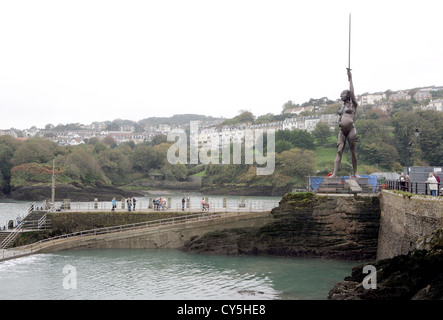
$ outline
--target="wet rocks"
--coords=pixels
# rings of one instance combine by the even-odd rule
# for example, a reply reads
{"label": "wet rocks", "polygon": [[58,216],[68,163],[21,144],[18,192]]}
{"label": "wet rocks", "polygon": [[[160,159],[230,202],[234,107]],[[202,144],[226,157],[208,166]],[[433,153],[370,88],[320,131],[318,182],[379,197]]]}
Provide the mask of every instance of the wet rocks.
{"label": "wet rocks", "polygon": [[[417,300],[426,300],[443,299],[443,229],[437,229],[430,235],[418,240],[413,251],[406,255],[400,255],[389,259],[385,259],[369,263],[361,264],[353,268],[351,275],[335,285],[330,291],[328,295],[328,299],[335,300],[404,300],[408,299]],[[363,267],[368,264],[373,265],[376,269],[376,289],[365,289],[363,285],[363,281],[368,274],[363,273]]]}

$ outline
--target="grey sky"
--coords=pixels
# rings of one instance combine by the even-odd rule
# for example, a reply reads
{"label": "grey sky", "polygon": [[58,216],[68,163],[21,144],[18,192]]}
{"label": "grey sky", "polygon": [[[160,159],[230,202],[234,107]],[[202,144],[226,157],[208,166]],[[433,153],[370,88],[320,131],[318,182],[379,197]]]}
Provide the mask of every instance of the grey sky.
{"label": "grey sky", "polygon": [[338,98],[341,91],[347,88],[348,14],[352,12],[352,48],[351,65],[356,93],[396,90],[422,86],[443,85],[442,1],[295,1],[227,0],[221,1],[199,0],[126,1],[0,0],[0,129],[13,127],[21,129],[48,124],[101,121],[119,118],[137,121],[152,116],[169,116],[180,113],[194,113],[214,116],[233,117],[241,110],[249,110],[257,116],[267,113],[279,114],[285,102],[303,103],[311,98]]}

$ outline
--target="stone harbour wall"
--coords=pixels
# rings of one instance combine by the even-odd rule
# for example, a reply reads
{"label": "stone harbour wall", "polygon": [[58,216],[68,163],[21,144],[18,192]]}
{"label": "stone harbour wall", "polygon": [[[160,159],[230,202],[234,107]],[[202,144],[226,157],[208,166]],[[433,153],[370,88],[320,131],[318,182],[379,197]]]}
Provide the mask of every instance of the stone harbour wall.
{"label": "stone harbour wall", "polygon": [[377,260],[391,258],[400,255],[405,255],[414,249],[415,242],[426,235],[430,234],[435,230],[439,228],[443,228],[443,197],[437,197],[417,195],[400,194],[390,191],[383,191],[380,195],[381,216],[380,221],[380,228],[378,241]]}

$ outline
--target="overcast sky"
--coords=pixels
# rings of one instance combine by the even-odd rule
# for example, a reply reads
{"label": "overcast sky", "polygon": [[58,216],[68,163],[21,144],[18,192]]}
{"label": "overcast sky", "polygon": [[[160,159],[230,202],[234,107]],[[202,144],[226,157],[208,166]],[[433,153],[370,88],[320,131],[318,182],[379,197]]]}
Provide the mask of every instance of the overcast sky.
{"label": "overcast sky", "polygon": [[335,100],[348,85],[346,70],[348,62],[348,16],[352,12],[352,37],[351,64],[356,94],[443,84],[443,1],[377,1],[221,0],[143,0],[138,1],[84,0],[0,0],[0,128],[28,128],[34,125],[40,128],[48,124],[104,121],[119,118],[137,121],[148,117],[190,113],[229,118],[238,114],[240,110],[248,110],[257,116],[268,113],[279,114],[285,102],[303,103],[312,98],[326,97]]}

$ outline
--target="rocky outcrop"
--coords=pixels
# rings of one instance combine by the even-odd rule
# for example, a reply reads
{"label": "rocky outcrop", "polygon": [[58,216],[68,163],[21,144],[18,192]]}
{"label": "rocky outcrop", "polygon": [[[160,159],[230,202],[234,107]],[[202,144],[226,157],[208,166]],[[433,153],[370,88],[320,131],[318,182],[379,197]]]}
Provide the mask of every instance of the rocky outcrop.
{"label": "rocky outcrop", "polygon": [[[415,249],[407,255],[400,255],[389,259],[385,259],[370,263],[362,264],[353,268],[351,275],[335,285],[328,294],[328,298],[332,300],[402,300],[409,299],[418,300],[443,299],[443,229],[438,229],[430,235],[418,240],[415,245]],[[368,273],[363,273],[364,266],[369,264],[374,266],[376,271],[376,287],[373,289],[365,289],[363,282]]]}
{"label": "rocky outcrop", "polygon": [[249,254],[262,255],[304,257],[322,257],[336,259],[359,260],[369,260],[375,258],[377,247],[378,230],[380,214],[379,202],[377,197],[352,196],[319,196],[312,193],[289,193],[284,196],[277,207],[272,210],[272,221],[263,226],[256,227],[218,230],[192,239],[186,243],[183,249],[197,253],[207,253],[237,255],[245,255]]}

